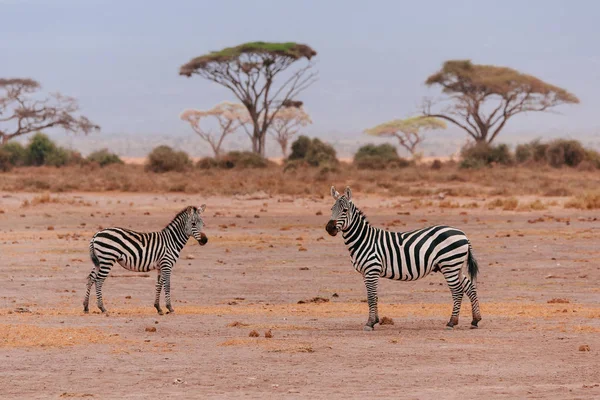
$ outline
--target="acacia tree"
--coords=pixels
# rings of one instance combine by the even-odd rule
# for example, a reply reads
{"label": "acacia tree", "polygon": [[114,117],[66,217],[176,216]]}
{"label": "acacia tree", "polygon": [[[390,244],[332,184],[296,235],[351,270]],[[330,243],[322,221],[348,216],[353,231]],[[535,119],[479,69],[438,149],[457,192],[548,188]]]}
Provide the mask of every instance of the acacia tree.
{"label": "acacia tree", "polygon": [[424,139],[423,132],[428,130],[441,129],[446,129],[446,123],[438,118],[432,117],[422,117],[418,116],[405,119],[400,119],[389,121],[366,130],[365,133],[371,135],[381,137],[396,137],[400,145],[406,149],[411,155],[413,159],[417,157],[417,147]]}
{"label": "acacia tree", "polygon": [[[214,152],[215,158],[219,158],[221,154],[221,147],[226,136],[235,132],[242,124],[246,122],[248,113],[246,109],[242,104],[229,102],[225,101],[208,110],[202,110],[186,109],[180,114],[180,119],[189,122],[193,130],[203,139],[208,142]],[[219,133],[215,134],[208,128],[201,126],[201,121],[210,117],[214,118],[218,121],[219,129]]]}
{"label": "acacia tree", "polygon": [[34,94],[42,87],[37,81],[27,78],[14,78],[10,79],[0,78],[0,140],[3,145],[13,138],[48,128],[58,127],[70,132],[82,132],[86,134],[101,128],[82,115],[78,117],[74,115],[80,110],[75,98],[64,96],[58,93],[52,94],[48,98],[41,99]]}
{"label": "acacia tree", "polygon": [[475,141],[491,143],[504,127],[507,121],[517,114],[529,112],[543,112],[562,104],[579,104],[578,98],[564,89],[545,82],[533,76],[521,73],[511,68],[488,65],[473,64],[470,60],[451,60],[445,62],[441,70],[430,76],[425,82],[427,86],[440,86],[444,94],[449,95],[445,100],[451,103],[444,109],[436,112],[431,109],[434,105],[431,101],[425,100],[422,113],[426,116],[442,118],[465,130]]}
{"label": "acacia tree", "polygon": [[[317,52],[307,45],[290,42],[282,43],[250,42],[197,57],[180,67],[180,75],[188,76],[197,75],[217,83],[231,90],[246,108],[252,123],[252,151],[264,156],[265,152],[265,139],[269,127],[279,111],[316,80],[316,73],[310,71],[313,65],[312,60]],[[307,64],[294,71],[287,71],[291,66],[302,59],[306,60]]]}
{"label": "acacia tree", "polygon": [[288,145],[290,141],[298,132],[300,128],[312,123],[310,116],[308,114],[301,105],[297,107],[294,106],[286,107],[278,111],[270,126],[269,131],[280,146],[284,157],[287,157],[288,149]]}

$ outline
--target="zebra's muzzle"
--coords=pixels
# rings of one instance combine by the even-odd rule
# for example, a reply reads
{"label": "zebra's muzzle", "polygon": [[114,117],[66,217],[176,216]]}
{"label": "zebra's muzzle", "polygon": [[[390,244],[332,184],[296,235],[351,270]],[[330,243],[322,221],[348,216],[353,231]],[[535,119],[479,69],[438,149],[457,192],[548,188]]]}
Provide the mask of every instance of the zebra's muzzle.
{"label": "zebra's muzzle", "polygon": [[335,220],[330,220],[327,224],[325,229],[331,236],[335,236],[337,235],[338,231]]}
{"label": "zebra's muzzle", "polygon": [[201,231],[200,236],[200,241],[199,239],[198,243],[203,246],[204,245],[208,242],[208,240],[207,236],[203,233]]}

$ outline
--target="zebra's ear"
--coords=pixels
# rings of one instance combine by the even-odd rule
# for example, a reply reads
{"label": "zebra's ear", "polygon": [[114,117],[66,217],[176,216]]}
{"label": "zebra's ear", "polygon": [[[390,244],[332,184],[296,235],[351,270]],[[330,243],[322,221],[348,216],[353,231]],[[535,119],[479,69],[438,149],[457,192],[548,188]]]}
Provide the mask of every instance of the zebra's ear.
{"label": "zebra's ear", "polygon": [[340,196],[339,191],[338,193],[333,185],[331,188],[331,194],[334,199],[337,200],[337,198]]}
{"label": "zebra's ear", "polygon": [[351,200],[352,196],[352,194],[351,190],[349,186],[347,186],[345,190],[345,195],[348,200]]}
{"label": "zebra's ear", "polygon": [[198,206],[198,211],[199,213],[203,213],[205,211],[206,205],[207,204],[202,204],[199,208]]}

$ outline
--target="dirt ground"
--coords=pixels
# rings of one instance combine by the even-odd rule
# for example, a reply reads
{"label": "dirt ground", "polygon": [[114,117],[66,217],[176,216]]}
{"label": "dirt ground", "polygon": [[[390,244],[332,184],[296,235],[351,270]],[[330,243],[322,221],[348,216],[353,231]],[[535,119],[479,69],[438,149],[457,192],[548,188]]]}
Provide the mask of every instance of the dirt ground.
{"label": "dirt ground", "polygon": [[[451,295],[440,273],[416,282],[381,281],[380,288],[380,316],[392,317],[394,325],[377,325],[373,333],[361,330],[368,316],[362,279],[352,268],[341,237],[329,237],[325,231],[332,199],[248,196],[229,198],[192,195],[116,194],[54,194],[44,200],[34,194],[0,192],[0,399],[51,398],[328,398],[405,398],[412,399],[523,398],[600,399],[600,219],[598,211],[565,210],[560,204],[541,211],[502,211],[485,208],[490,199],[451,199],[464,207],[419,206],[405,198],[384,198],[354,193],[356,203],[375,225],[401,231],[439,223],[460,227],[471,238],[480,266],[478,285],[483,317],[478,330],[467,329],[471,318],[468,300],[464,302],[459,326],[452,331],[444,330],[451,311]],[[175,313],[158,317],[153,307],[155,274],[132,273],[116,266],[103,289],[108,316],[99,314],[92,296],[90,315],[82,314],[85,280],[92,266],[88,253],[89,240],[100,227],[120,226],[142,231],[159,230],[185,205],[207,203],[205,220],[208,243],[204,248],[190,240],[173,272],[172,285]],[[248,337],[254,329],[260,337]]]}

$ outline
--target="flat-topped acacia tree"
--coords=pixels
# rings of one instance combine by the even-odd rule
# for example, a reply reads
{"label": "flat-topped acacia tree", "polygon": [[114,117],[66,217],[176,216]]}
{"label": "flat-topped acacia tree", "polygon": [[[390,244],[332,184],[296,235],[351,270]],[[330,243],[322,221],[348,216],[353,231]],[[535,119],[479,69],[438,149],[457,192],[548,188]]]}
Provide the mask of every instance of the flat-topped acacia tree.
{"label": "flat-topped acacia tree", "polygon": [[[225,137],[233,133],[248,120],[246,108],[242,104],[225,101],[208,110],[185,109],[180,115],[180,119],[188,122],[192,128],[201,138],[209,143],[214,153],[215,158],[220,158],[221,154],[221,148]],[[219,126],[219,130],[216,134],[212,132],[210,128],[204,126],[207,118],[213,118],[217,120]]]}
{"label": "flat-topped acacia tree", "polygon": [[386,122],[369,129],[365,130],[365,133],[373,136],[384,137],[396,137],[400,145],[406,149],[411,155],[413,159],[417,157],[417,147],[424,139],[423,132],[436,129],[446,129],[446,124],[443,120],[433,117],[427,117],[417,116],[404,119],[398,119]]}
{"label": "flat-topped acacia tree", "polygon": [[[188,76],[197,75],[217,83],[231,90],[234,94],[247,109],[252,123],[252,151],[265,156],[265,142],[268,129],[279,110],[293,102],[294,98],[316,80],[316,73],[310,71],[313,65],[311,60],[318,53],[307,45],[290,42],[282,43],[250,42],[197,57],[180,67],[180,75]],[[293,71],[288,71],[293,65],[305,59],[306,64]]]}
{"label": "flat-topped acacia tree", "polygon": [[76,99],[56,93],[44,98],[34,95],[42,88],[37,81],[29,78],[0,78],[0,144],[6,144],[10,139],[49,128],[61,128],[69,132],[82,132],[86,134],[92,131],[101,129],[84,116],[75,116],[79,109]]}
{"label": "flat-topped acacia tree", "polygon": [[533,76],[522,73],[507,67],[474,64],[469,60],[451,60],[445,62],[439,71],[428,77],[425,83],[428,86],[440,86],[443,93],[449,96],[444,100],[449,103],[445,109],[436,112],[432,110],[432,101],[424,101],[423,112],[425,116],[442,118],[463,129],[477,142],[491,143],[501,131],[509,119],[517,114],[529,112],[542,112],[563,104],[578,104],[580,99],[566,90],[543,81]]}
{"label": "flat-topped acacia tree", "polygon": [[288,145],[291,139],[299,132],[300,128],[312,123],[312,121],[309,115],[300,104],[298,107],[294,106],[285,107],[279,111],[273,120],[269,129],[270,133],[280,146],[284,158],[288,157]]}

